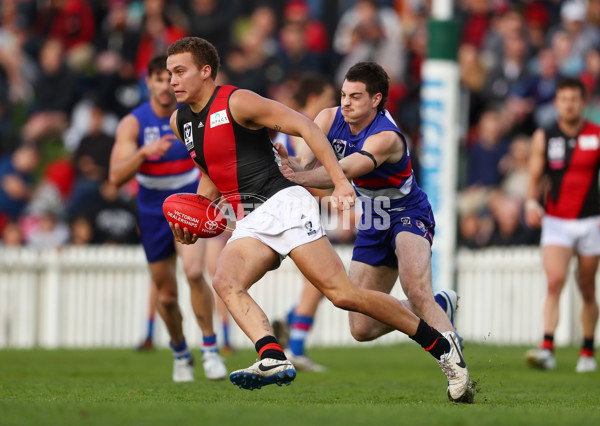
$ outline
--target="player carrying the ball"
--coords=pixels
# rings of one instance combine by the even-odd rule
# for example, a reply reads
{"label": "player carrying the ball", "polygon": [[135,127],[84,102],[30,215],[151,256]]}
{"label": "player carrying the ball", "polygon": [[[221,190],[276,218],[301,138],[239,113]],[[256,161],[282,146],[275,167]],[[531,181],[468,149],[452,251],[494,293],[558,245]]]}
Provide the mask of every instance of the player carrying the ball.
{"label": "player carrying the ball", "polygon": [[[410,336],[436,359],[448,379],[447,395],[454,402],[472,402],[473,396],[466,364],[456,341],[443,335],[409,310],[399,301],[385,293],[360,288],[352,284],[339,257],[326,237],[321,225],[318,204],[306,189],[286,179],[280,171],[267,128],[303,138],[326,170],[334,185],[333,204],[342,210],[354,204],[356,196],[353,188],[346,178],[326,137],[314,122],[280,103],[262,97],[253,92],[229,86],[217,86],[215,82],[219,66],[218,53],[212,44],[198,37],[186,37],[175,42],[168,47],[167,66],[177,101],[183,105],[171,116],[171,127],[204,174],[196,192],[213,200],[223,197],[229,202],[237,216],[236,228],[218,260],[213,286],[240,327],[254,343],[260,359],[250,367],[232,372],[229,379],[240,388],[253,389],[270,384],[289,384],[297,375],[294,367],[273,335],[268,318],[248,292],[249,288],[268,271],[277,267],[283,257],[289,255],[302,273],[337,307],[365,314]],[[199,237],[171,222],[171,229],[177,240],[186,244],[194,244]]]}
{"label": "player carrying the ball", "polygon": [[185,274],[190,286],[192,306],[203,336],[202,358],[205,375],[209,380],[223,380],[227,375],[227,370],[218,351],[216,336],[213,326],[213,293],[203,276],[203,263],[198,261],[204,259],[205,245],[185,246],[175,242],[163,216],[162,205],[164,199],[173,193],[194,191],[198,185],[199,174],[184,148],[176,141],[169,124],[170,115],[178,106],[169,82],[169,75],[166,70],[166,56],[158,56],[149,61],[147,81],[151,98],[122,119],[118,127],[110,162],[110,181],[119,186],[135,176],[139,184],[137,199],[139,223],[143,245],[147,259],[151,277],[158,290],[158,311],[167,328],[174,357],[173,382],[189,382],[194,380],[194,360],[183,334],[182,317],[178,302],[178,293],[176,275],[176,252],[181,257]]}

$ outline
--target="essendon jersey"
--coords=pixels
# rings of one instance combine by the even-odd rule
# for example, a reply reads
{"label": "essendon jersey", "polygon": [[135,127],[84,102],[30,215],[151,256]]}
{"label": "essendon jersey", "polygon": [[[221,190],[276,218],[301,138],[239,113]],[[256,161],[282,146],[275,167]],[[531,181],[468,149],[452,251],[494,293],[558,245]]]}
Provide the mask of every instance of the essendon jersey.
{"label": "essendon jersey", "polygon": [[548,215],[566,219],[583,218],[600,214],[599,201],[598,175],[600,170],[600,148],[599,137],[600,127],[595,124],[586,121],[578,134],[573,137],[568,136],[560,130],[557,124],[545,132],[546,142],[546,156],[545,173],[549,176],[551,183],[546,199],[546,211]]}
{"label": "essendon jersey", "polygon": [[282,189],[296,185],[284,177],[279,170],[274,149],[266,128],[255,130],[244,127],[233,120],[228,106],[229,96],[238,88],[231,86],[217,86],[206,106],[198,113],[194,113],[188,104],[180,107],[177,114],[177,128],[192,158],[205,171],[226,200],[230,203],[238,220],[242,218],[267,199]]}

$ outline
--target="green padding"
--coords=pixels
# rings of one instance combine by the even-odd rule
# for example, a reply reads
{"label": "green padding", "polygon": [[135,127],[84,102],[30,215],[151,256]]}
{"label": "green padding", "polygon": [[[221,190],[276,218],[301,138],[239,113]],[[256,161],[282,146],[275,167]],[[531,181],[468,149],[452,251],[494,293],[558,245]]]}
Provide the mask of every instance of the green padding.
{"label": "green padding", "polygon": [[459,33],[458,22],[455,20],[449,20],[441,21],[431,20],[428,23],[429,37],[429,48],[428,59],[442,59],[446,60],[457,61],[457,53],[459,38]]}

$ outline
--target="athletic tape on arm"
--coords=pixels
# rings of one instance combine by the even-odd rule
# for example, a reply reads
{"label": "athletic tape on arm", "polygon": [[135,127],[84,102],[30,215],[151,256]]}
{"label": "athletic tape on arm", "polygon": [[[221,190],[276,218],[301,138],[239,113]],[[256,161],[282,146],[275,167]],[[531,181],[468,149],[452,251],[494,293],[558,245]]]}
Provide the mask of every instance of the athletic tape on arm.
{"label": "athletic tape on arm", "polygon": [[366,156],[371,159],[374,164],[374,168],[377,168],[378,166],[377,162],[373,155],[367,151],[361,150],[357,152],[359,153]]}

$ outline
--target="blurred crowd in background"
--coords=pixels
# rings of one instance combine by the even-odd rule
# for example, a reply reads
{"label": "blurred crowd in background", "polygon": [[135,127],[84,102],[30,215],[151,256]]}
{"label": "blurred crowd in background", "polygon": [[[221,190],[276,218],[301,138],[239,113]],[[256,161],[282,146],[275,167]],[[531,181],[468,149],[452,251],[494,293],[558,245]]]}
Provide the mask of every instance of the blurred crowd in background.
{"label": "blurred crowd in background", "polygon": [[[218,84],[234,84],[295,107],[293,97],[295,85],[304,73],[317,73],[328,77],[339,87],[345,71],[357,61],[372,60],[383,65],[391,79],[388,109],[408,138],[415,171],[419,180],[420,75],[428,44],[427,24],[431,11],[431,0],[1,0],[0,13],[0,244],[55,247],[67,244],[134,244],[139,242],[135,210],[136,182],[117,189],[107,182],[108,163],[118,121],[148,97],[144,79],[148,60],[156,54],[164,54],[169,44],[186,35],[204,37],[216,46],[223,60]],[[470,248],[538,243],[539,232],[523,224],[523,201],[527,183],[527,167],[530,137],[536,127],[551,125],[556,117],[552,101],[557,80],[562,76],[579,76],[588,88],[589,102],[585,117],[600,123],[600,0],[558,1],[456,0],[455,14],[461,32],[458,59],[461,76],[461,110],[465,112],[461,130],[458,229],[459,244]],[[334,242],[352,243],[352,233],[333,233]]]}

